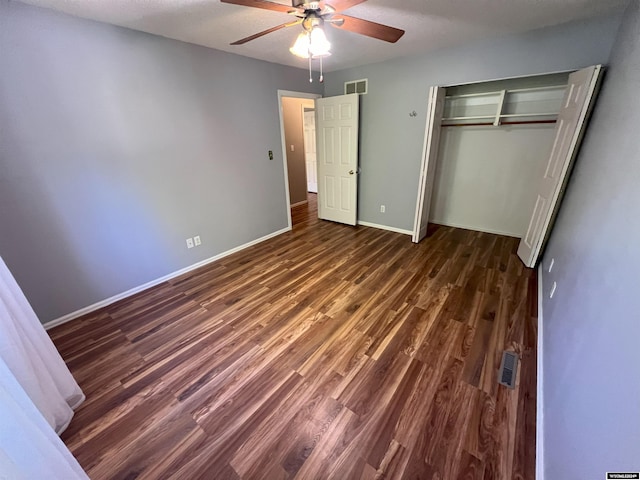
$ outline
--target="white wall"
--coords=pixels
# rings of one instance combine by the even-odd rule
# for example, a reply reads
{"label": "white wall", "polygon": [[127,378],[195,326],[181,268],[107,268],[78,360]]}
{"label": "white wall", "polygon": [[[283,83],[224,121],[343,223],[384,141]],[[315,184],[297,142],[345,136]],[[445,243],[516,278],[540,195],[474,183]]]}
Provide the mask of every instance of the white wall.
{"label": "white wall", "polygon": [[[286,191],[279,124],[278,88],[300,92],[322,87],[309,84],[305,71],[273,64],[121,28],[71,17],[15,2],[0,1],[0,252],[43,322],[48,321],[113,296],[287,227]],[[187,250],[185,238],[200,234],[203,246]],[[272,162],[268,157],[269,149],[276,155]]]}
{"label": "white wall", "polygon": [[534,179],[542,177],[545,163],[551,148],[555,130],[554,125],[491,127],[443,127],[432,202],[430,221],[435,223],[518,237],[522,237],[527,227],[536,197],[536,183]]}
{"label": "white wall", "polygon": [[[375,64],[333,72],[325,76],[325,95],[341,95],[344,90],[344,81],[369,78],[369,93],[361,97],[360,133],[359,220],[412,231],[413,225],[425,127],[428,90],[431,85],[452,85],[493,79],[574,69],[607,62],[620,19],[619,14],[611,17],[578,22],[497,38],[430,52],[424,55],[407,57]],[[386,205],[386,213],[380,213],[380,204]],[[419,114],[415,118],[408,115],[414,110]]]}
{"label": "white wall", "polygon": [[[605,479],[605,471],[640,472],[640,213],[640,31],[640,4],[634,0],[625,13],[599,99],[574,169],[565,198],[543,259],[544,396],[540,400],[544,407],[545,479]],[[553,300],[548,297],[553,281],[558,284]],[[551,274],[547,270],[552,259],[556,261]]]}

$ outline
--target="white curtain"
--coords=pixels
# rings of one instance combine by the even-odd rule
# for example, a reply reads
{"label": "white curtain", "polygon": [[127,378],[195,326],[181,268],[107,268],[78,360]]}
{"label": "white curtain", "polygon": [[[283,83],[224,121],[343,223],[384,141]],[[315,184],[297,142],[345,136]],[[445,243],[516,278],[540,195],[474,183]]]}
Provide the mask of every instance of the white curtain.
{"label": "white curtain", "polygon": [[40,478],[65,479],[88,478],[58,436],[68,425],[73,415],[73,409],[84,401],[84,396],[1,257],[0,258],[0,478],[17,479],[32,479]]}

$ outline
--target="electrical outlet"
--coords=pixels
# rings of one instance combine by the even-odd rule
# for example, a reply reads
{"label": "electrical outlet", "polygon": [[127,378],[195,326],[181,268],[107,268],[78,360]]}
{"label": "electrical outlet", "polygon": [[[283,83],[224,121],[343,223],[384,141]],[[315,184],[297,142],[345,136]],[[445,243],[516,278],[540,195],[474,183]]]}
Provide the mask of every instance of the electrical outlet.
{"label": "electrical outlet", "polygon": [[200,246],[202,242],[200,237],[199,235],[194,237],[194,242],[195,246]]}
{"label": "electrical outlet", "polygon": [[380,207],[380,211],[381,213],[385,213],[386,209],[386,206],[385,205],[381,205]]}
{"label": "electrical outlet", "polygon": [[271,150],[269,150],[268,153],[269,160],[273,160],[274,158],[273,151]]}
{"label": "electrical outlet", "polygon": [[191,249],[192,248],[194,247],[194,243],[192,238],[187,238],[186,240],[187,248]]}

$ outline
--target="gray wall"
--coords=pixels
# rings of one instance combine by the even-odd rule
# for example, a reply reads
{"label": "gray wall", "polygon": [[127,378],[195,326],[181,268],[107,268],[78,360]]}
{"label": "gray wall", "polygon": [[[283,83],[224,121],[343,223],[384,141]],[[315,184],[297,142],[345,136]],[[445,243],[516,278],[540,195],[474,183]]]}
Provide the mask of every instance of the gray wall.
{"label": "gray wall", "polygon": [[[277,89],[308,91],[321,85],[310,86],[305,71],[263,62],[218,51],[67,16],[5,0],[0,0],[0,252],[43,322],[48,321],[286,227],[287,219]],[[187,251],[184,239],[200,234],[203,245]],[[275,152],[275,159],[269,162],[267,150]]]}
{"label": "gray wall", "polygon": [[[359,220],[410,230],[413,224],[424,135],[428,88],[433,85],[446,85],[571,69],[607,62],[613,41],[620,19],[618,15],[607,18],[563,25],[432,52],[422,56],[405,58],[326,74],[325,95],[343,94],[345,81],[369,78],[369,92],[361,100],[361,137],[360,160],[362,169],[359,188]],[[380,213],[380,204],[386,205],[386,213]],[[408,113],[414,110],[419,114],[411,118]]]}
{"label": "gray wall", "polygon": [[[640,241],[640,139],[638,132],[640,121],[640,8],[635,0],[626,13],[612,53],[610,67],[551,238],[543,259],[544,409],[545,479],[604,479],[606,471],[640,471]],[[549,291],[554,280],[558,286],[553,298],[549,300]],[[556,260],[552,272],[547,272],[552,257]]]}

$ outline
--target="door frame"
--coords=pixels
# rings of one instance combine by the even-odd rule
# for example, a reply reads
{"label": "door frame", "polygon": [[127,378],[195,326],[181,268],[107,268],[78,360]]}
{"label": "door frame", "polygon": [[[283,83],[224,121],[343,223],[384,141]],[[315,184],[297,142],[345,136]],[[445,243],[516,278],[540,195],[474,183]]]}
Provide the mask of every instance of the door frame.
{"label": "door frame", "polygon": [[[309,173],[307,167],[306,169],[307,164],[306,141],[306,136],[304,136],[305,120],[305,112],[309,111],[309,112],[313,111],[315,117],[315,104],[313,108],[306,106],[302,103],[301,108],[302,121],[303,131],[303,143],[305,162],[305,172],[307,183],[307,190],[308,186]],[[316,157],[316,195],[317,193],[317,155]],[[315,130],[315,120],[314,122],[314,132]]]}
{"label": "door frame", "polygon": [[292,222],[290,197],[288,175],[288,164],[286,142],[285,136],[284,119],[282,101],[283,97],[306,99],[313,99],[322,98],[321,94],[283,90],[277,89],[278,99],[278,105],[280,128],[282,157],[283,161],[284,181],[288,227],[289,230],[292,229]]}

